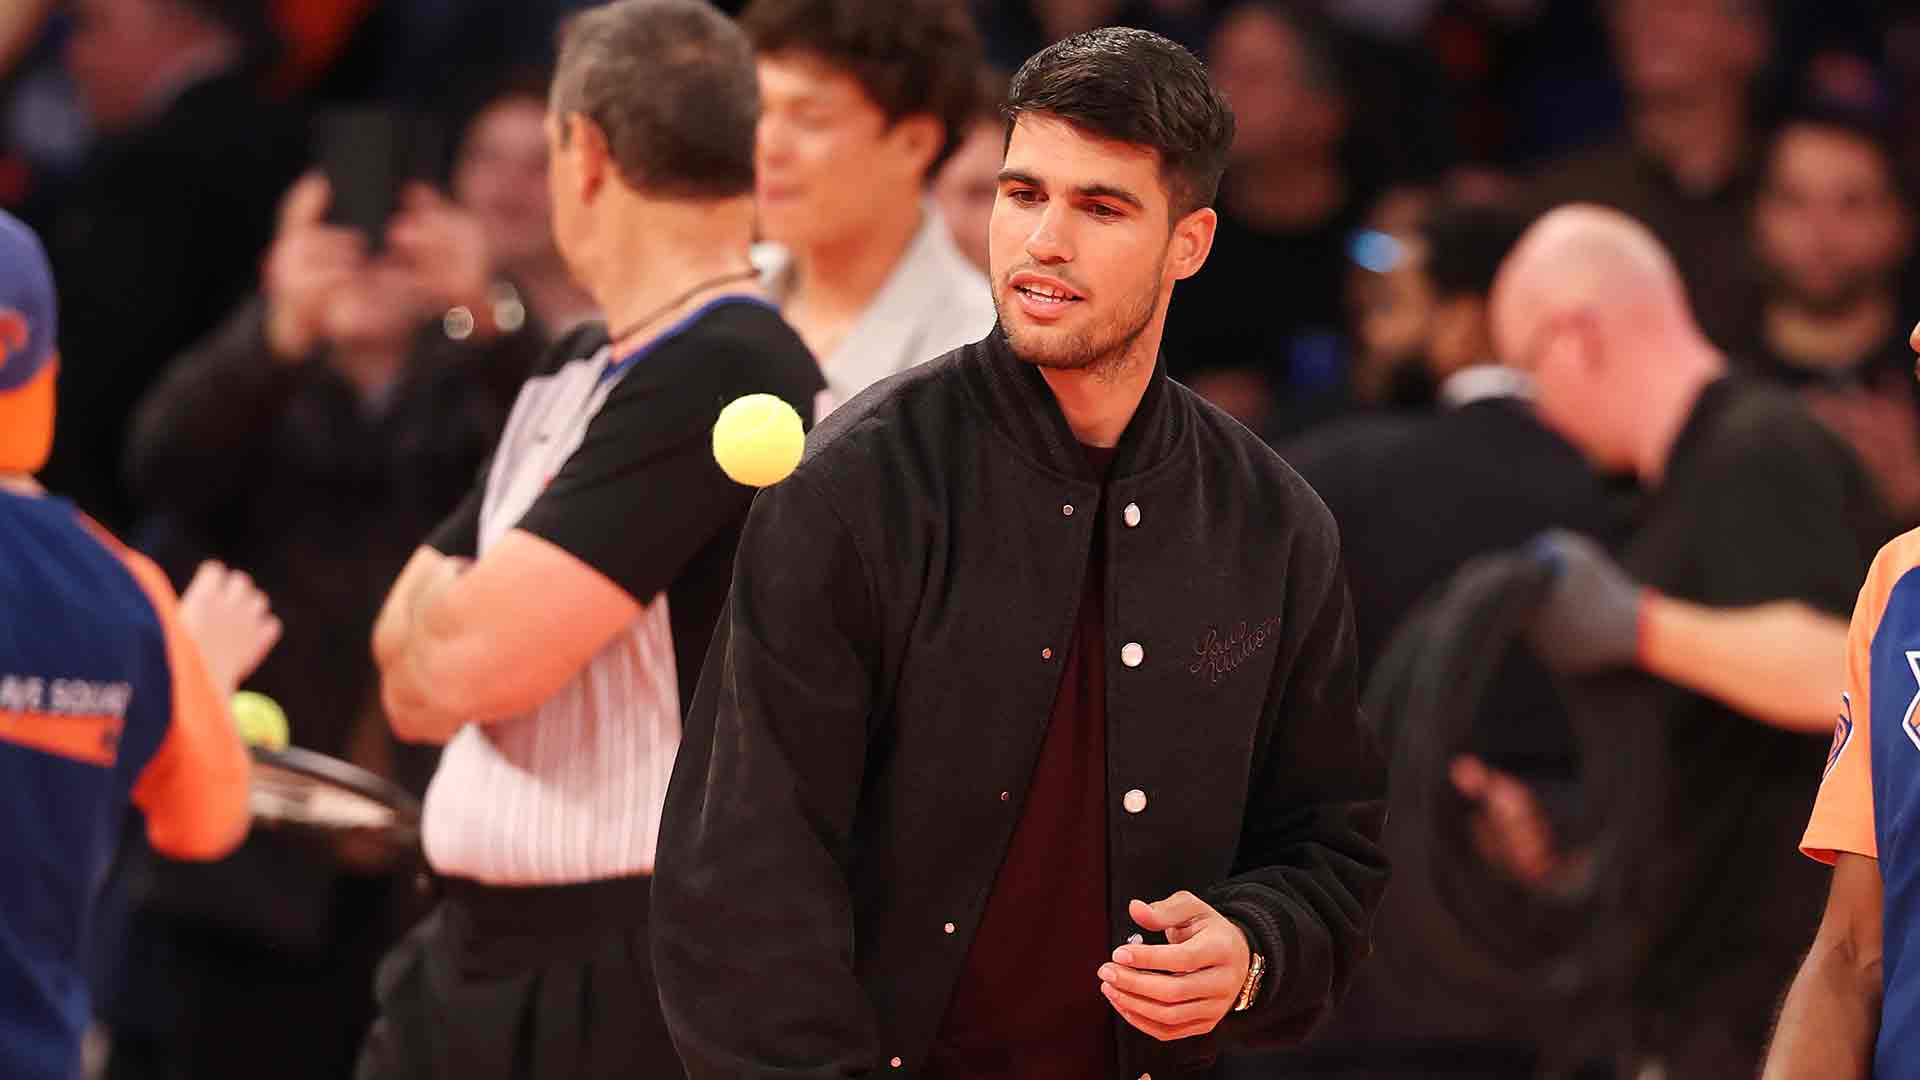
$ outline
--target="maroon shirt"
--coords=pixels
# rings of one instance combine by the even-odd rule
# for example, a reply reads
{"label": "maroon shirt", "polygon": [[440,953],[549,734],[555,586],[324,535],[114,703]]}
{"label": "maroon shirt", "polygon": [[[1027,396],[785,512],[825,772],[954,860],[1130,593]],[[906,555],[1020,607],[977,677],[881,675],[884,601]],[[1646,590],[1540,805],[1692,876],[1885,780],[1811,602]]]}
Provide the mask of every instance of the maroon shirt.
{"label": "maroon shirt", "polygon": [[[1097,972],[1117,944],[1108,941],[1108,908],[1103,521],[1096,518],[1091,556],[1074,632],[1022,811],[922,1076],[937,1079],[1110,1080],[1116,1073],[1114,1011],[1100,992]],[[1084,447],[1097,474],[1104,476],[1114,451]]]}

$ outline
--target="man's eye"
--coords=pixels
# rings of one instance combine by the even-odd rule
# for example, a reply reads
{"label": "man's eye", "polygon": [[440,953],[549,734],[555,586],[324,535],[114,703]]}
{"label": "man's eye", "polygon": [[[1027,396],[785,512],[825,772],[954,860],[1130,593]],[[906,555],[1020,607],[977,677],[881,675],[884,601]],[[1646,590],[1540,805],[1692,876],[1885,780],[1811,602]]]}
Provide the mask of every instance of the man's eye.
{"label": "man's eye", "polygon": [[1038,194],[1030,189],[1019,188],[1010,190],[1007,194],[1007,198],[1014,203],[1022,205],[1030,205],[1038,201]]}

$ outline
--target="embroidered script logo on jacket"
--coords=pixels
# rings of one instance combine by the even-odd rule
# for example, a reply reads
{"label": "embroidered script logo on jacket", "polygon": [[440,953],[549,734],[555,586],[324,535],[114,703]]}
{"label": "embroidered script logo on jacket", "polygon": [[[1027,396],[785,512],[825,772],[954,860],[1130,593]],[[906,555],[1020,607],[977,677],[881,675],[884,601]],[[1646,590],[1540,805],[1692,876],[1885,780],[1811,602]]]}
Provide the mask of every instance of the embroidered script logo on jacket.
{"label": "embroidered script logo on jacket", "polygon": [[1196,641],[1194,649],[1196,658],[1189,667],[1190,673],[1207,679],[1209,685],[1216,685],[1250,658],[1261,651],[1278,632],[1279,617],[1270,617],[1256,624],[1240,621],[1224,636],[1217,628],[1209,627]]}

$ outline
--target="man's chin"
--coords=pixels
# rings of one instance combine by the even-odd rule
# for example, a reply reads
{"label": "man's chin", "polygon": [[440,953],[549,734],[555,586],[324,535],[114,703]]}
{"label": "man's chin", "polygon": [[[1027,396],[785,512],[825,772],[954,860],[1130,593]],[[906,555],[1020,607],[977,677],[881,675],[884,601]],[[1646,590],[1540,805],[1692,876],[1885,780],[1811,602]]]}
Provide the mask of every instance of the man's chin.
{"label": "man's chin", "polygon": [[1075,370],[1087,366],[1091,359],[1082,345],[1064,332],[1054,328],[1017,327],[1003,324],[1002,329],[1011,350],[1018,359],[1033,366],[1055,370]]}

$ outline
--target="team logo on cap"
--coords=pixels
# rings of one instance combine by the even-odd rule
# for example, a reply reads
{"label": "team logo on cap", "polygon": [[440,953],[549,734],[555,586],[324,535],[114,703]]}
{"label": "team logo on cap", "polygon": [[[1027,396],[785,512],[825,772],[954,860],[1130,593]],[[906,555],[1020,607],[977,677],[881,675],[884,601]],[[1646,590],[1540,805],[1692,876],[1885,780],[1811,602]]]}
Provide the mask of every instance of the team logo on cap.
{"label": "team logo on cap", "polygon": [[15,356],[25,351],[30,341],[30,328],[25,315],[15,309],[7,308],[0,308],[0,369],[4,369]]}

